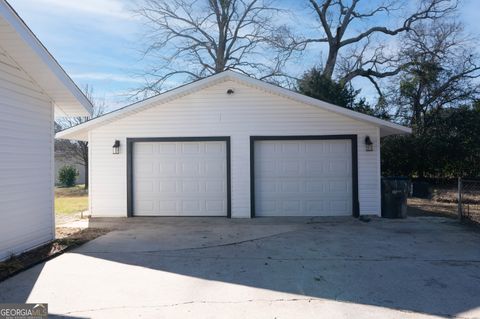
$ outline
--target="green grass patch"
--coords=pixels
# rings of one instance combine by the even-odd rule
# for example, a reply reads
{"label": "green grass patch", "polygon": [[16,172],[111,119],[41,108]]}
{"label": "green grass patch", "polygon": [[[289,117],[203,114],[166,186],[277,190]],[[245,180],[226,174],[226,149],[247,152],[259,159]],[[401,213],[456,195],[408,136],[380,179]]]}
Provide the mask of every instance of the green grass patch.
{"label": "green grass patch", "polygon": [[67,188],[55,188],[55,212],[58,214],[72,214],[84,211],[88,209],[88,191],[84,189],[84,185],[78,185],[73,187]]}

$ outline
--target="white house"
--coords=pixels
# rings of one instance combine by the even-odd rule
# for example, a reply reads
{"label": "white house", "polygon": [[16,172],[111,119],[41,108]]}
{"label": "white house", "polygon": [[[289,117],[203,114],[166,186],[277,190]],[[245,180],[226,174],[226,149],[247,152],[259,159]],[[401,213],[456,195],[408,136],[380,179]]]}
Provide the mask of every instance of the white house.
{"label": "white house", "polygon": [[92,106],[88,100],[5,0],[0,0],[0,260],[50,241],[54,238],[54,214],[53,201],[54,169],[54,116],[89,116]]}
{"label": "white house", "polygon": [[231,71],[227,71],[180,87],[113,112],[58,133],[56,137],[89,141],[90,150],[90,210],[93,216],[222,216],[240,218],[259,216],[316,216],[374,214],[380,216],[380,137],[392,134],[405,134],[411,132],[408,128],[327,103]]}

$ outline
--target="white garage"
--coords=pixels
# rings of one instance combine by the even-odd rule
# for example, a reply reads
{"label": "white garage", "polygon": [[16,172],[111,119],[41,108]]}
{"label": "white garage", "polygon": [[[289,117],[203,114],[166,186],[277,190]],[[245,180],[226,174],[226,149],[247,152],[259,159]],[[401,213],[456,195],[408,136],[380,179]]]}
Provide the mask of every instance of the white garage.
{"label": "white garage", "polygon": [[381,214],[380,193],[380,137],[394,134],[406,134],[410,132],[408,128],[315,99],[231,71],[227,71],[180,87],[105,115],[59,133],[56,137],[89,141],[90,171],[89,208],[92,216],[103,217],[164,216],[217,216],[239,218],[286,216],[352,216]]}

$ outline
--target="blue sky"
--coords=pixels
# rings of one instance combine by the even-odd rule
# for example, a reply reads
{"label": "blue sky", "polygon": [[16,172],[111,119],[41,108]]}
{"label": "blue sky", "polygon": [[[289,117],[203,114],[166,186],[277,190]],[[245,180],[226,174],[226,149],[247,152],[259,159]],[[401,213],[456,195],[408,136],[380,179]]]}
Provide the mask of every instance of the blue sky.
{"label": "blue sky", "polygon": [[[141,20],[131,14],[133,0],[84,0],[80,1],[66,0],[9,0],[10,3],[78,85],[82,87],[89,85],[93,87],[97,97],[104,99],[111,110],[129,103],[129,93],[134,89],[141,86],[142,80],[139,76],[145,68],[147,62],[141,58],[142,36],[144,32],[144,27]],[[467,32],[476,36],[480,36],[480,0],[465,0],[460,8],[460,18],[465,23]],[[298,71],[316,64],[318,57],[321,53],[319,47],[306,54],[293,72]],[[373,90],[364,82],[357,82],[356,87],[362,89],[362,93],[368,96]],[[297,6],[299,1],[283,0],[284,5]],[[305,17],[309,16],[303,5]]]}

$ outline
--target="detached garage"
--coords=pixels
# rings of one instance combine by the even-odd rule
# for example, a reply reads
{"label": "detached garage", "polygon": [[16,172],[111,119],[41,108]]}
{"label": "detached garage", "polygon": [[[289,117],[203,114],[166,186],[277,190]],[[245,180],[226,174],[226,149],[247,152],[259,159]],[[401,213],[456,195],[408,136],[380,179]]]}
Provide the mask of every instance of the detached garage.
{"label": "detached garage", "polygon": [[393,134],[409,134],[411,129],[318,100],[231,71],[227,71],[181,87],[110,113],[59,133],[56,137],[89,141],[90,211],[93,217],[160,216],[219,216],[239,218],[270,216],[339,216],[380,215],[380,137]]}

